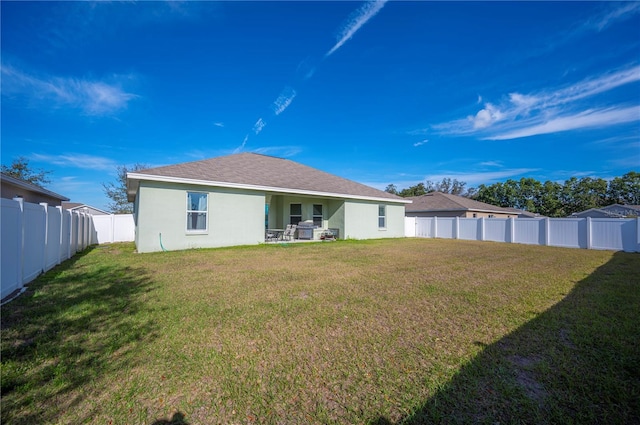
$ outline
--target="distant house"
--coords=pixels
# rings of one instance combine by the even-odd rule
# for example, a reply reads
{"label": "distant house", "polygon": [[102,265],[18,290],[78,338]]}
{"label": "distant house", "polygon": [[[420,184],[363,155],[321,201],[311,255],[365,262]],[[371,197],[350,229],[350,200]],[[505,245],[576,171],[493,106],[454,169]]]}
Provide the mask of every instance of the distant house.
{"label": "distant house", "polygon": [[490,218],[505,218],[518,217],[522,212],[521,210],[509,209],[495,206],[460,196],[438,192],[432,192],[424,195],[406,198],[414,202],[405,206],[405,215],[408,217],[443,217]]}
{"label": "distant house", "polygon": [[570,217],[575,218],[584,218],[588,217],[595,218],[634,218],[640,216],[640,205],[629,205],[613,204],[605,207],[589,209],[581,212],[571,214]]}
{"label": "distant house", "polygon": [[63,202],[62,205],[63,209],[73,211],[85,212],[91,215],[109,215],[110,213],[100,209],[81,203]]}
{"label": "distant house", "polygon": [[307,223],[316,228],[313,232],[305,232],[305,236],[314,239],[325,229],[331,229],[341,238],[367,239],[404,236],[404,222],[405,206],[410,200],[285,159],[251,153],[232,155],[144,170],[127,174],[128,200],[134,202],[135,238],[137,250],[141,252],[255,244],[265,242],[265,229],[283,229],[289,224]]}
{"label": "distant house", "polygon": [[69,198],[56,193],[23,180],[8,175],[0,172],[0,181],[1,185],[0,192],[2,198],[11,199],[18,197],[22,198],[26,202],[37,204],[42,203],[46,203],[50,206],[61,206],[62,201],[69,201]]}

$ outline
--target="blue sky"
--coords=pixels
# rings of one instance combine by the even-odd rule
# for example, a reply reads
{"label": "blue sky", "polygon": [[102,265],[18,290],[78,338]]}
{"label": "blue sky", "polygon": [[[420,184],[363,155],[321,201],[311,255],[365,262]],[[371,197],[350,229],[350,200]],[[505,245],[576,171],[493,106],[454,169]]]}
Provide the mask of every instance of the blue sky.
{"label": "blue sky", "polygon": [[203,2],[1,2],[2,63],[1,150],[3,165],[21,154],[35,167],[53,171],[48,189],[103,209],[108,201],[100,183],[114,181],[116,166],[138,163],[159,166],[242,152],[256,152],[286,158],[382,189],[392,182],[400,189],[429,179],[456,178],[474,186],[524,177],[562,182],[572,176],[612,178],[640,168],[640,2]]}

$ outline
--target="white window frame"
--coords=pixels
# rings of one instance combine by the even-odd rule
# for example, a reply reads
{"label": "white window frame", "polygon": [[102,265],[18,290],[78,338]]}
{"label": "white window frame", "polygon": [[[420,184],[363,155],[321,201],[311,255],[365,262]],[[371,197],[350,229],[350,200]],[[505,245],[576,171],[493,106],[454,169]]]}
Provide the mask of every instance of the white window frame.
{"label": "white window frame", "polygon": [[[386,227],[387,222],[386,205],[382,204],[378,204],[378,228],[381,230],[387,229],[387,225]],[[381,221],[381,219],[383,220],[383,224],[382,226],[380,225]],[[382,210],[382,216],[380,213]]]}
{"label": "white window frame", "polygon": [[[208,205],[209,193],[205,192],[193,191],[186,191],[186,215],[185,230],[187,234],[208,234],[208,220],[209,216],[208,211]],[[190,194],[195,194],[204,195],[206,198],[206,210],[194,210],[190,209],[190,205],[189,198]],[[205,229],[189,229],[189,222],[190,214],[194,214],[193,213],[205,215]]]}

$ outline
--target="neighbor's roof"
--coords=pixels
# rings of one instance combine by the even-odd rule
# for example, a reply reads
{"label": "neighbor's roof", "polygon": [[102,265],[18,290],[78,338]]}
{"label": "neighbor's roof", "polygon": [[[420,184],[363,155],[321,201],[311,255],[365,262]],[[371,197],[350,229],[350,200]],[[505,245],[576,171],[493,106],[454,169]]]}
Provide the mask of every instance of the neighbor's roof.
{"label": "neighbor's roof", "polygon": [[286,159],[252,153],[242,153],[185,163],[143,170],[127,174],[128,198],[133,201],[140,181],[149,180],[257,190],[271,192],[370,200],[382,200],[407,204],[411,201],[395,195]]}
{"label": "neighbor's roof", "polygon": [[438,192],[432,192],[427,194],[419,196],[406,198],[413,201],[413,203],[405,207],[406,212],[420,212],[443,211],[466,211],[495,212],[509,214],[517,214],[507,209],[484,203],[460,196]]}
{"label": "neighbor's roof", "polygon": [[13,177],[4,173],[0,173],[0,179],[7,183],[35,193],[48,196],[63,201],[69,201],[69,198],[49,190],[36,185],[24,180]]}
{"label": "neighbor's roof", "polygon": [[86,208],[90,209],[106,214],[106,215],[110,214],[110,213],[101,209],[82,203],[67,202],[63,202],[61,206],[62,206],[63,209],[68,210],[75,210],[83,208]]}

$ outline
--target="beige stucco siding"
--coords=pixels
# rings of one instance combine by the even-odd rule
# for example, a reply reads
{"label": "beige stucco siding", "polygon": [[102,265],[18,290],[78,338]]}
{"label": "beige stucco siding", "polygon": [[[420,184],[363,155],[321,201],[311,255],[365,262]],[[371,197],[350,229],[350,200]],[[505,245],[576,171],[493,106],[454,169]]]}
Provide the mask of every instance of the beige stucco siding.
{"label": "beige stucco siding", "polygon": [[[140,183],[137,195],[136,226],[136,243],[138,252],[151,252],[161,250],[160,235],[165,249],[170,250],[217,247],[260,243],[264,241],[264,215],[265,195],[260,192],[146,181]],[[188,191],[208,193],[207,218],[207,230],[203,232],[187,232],[186,199]]]}
{"label": "beige stucco siding", "polygon": [[[380,202],[373,202],[349,200],[344,202],[344,238],[365,239],[379,238],[404,237],[404,225],[405,209],[403,205]],[[381,229],[378,225],[378,209],[379,205],[386,205],[386,227]]]}

